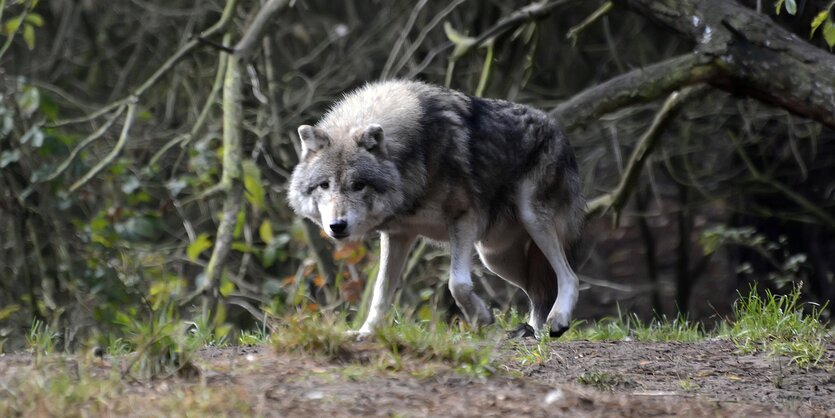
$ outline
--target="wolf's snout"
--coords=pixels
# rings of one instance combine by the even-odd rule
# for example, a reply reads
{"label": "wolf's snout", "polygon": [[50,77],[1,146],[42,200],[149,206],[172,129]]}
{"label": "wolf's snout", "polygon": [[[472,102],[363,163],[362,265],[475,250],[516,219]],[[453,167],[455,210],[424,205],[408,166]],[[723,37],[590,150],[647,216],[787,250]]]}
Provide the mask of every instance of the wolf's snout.
{"label": "wolf's snout", "polygon": [[330,223],[329,227],[334,234],[336,235],[340,235],[344,234],[347,228],[348,224],[346,220],[337,220]]}

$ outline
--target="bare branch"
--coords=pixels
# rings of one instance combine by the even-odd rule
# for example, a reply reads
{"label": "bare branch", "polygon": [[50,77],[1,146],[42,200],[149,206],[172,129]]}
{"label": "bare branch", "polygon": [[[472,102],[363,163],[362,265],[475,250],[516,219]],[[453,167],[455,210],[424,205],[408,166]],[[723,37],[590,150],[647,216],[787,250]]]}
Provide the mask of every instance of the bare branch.
{"label": "bare branch", "polygon": [[710,83],[732,93],[743,94],[783,108],[799,115],[813,119],[835,129],[835,65],[835,56],[811,44],[775,23],[766,15],[757,13],[735,1],[721,0],[612,0],[617,5],[622,5],[662,25],[678,32],[684,37],[696,43],[698,50],[715,58],[721,73]]}
{"label": "bare branch", "polygon": [[611,1],[607,1],[580,23],[570,28],[566,36],[567,39],[571,40],[572,44],[575,46],[580,33],[606,14],[613,8],[613,4]]}
{"label": "bare branch", "polygon": [[652,101],[682,87],[710,80],[719,72],[711,57],[698,53],[691,53],[654,64],[645,68],[637,69],[609,80],[583,91],[562,103],[550,112],[554,116],[561,121],[565,129],[571,130],[580,126],[607,113],[629,105]]}
{"label": "bare branch", "polygon": [[[754,164],[741,145],[737,145],[735,150],[745,164],[755,181],[770,186],[781,193],[801,207],[815,216],[823,224],[835,230],[835,218],[829,214],[820,207],[793,190],[788,186],[777,180],[763,174]],[[732,141],[736,142],[732,135],[731,137]]]}
{"label": "bare branch", "polygon": [[136,109],[136,104],[134,100],[127,105],[127,113],[119,139],[113,149],[98,163],[94,167],[71,186],[68,191],[72,193],[87,183],[96,175],[110,164],[119,155],[126,144],[128,139],[128,135],[135,117]]}
{"label": "bare branch", "polygon": [[[163,63],[155,72],[130,94],[123,98],[115,101],[85,116],[57,121],[50,126],[57,127],[85,122],[96,119],[129,102],[139,98],[151,87],[157,82],[181,60],[193,51],[201,43],[197,38],[190,40]],[[228,0],[220,19],[208,29],[200,34],[200,37],[206,38],[224,30],[230,21],[238,0]]]}
{"label": "bare branch", "polygon": [[[180,144],[181,148],[187,147],[205,123],[207,119],[209,112],[214,105],[218,95],[222,87],[226,68],[227,54],[221,54],[211,90],[201,111],[189,132],[179,135],[167,143],[158,151],[152,157],[149,162],[149,166],[155,166],[159,160],[169,149],[175,145]],[[227,43],[229,36],[224,37],[224,45]]]}
{"label": "bare branch", "polygon": [[253,21],[241,39],[234,47],[235,54],[244,62],[248,61],[254,52],[256,46],[260,44],[260,40],[268,23],[276,13],[284,9],[290,4],[290,0],[270,0],[261,7]]}
{"label": "bare branch", "polygon": [[41,181],[52,181],[63,173],[71,164],[82,150],[83,150],[93,142],[104,134],[121,114],[125,111],[126,106],[122,106],[114,112],[106,122],[90,135],[78,143],[75,148],[71,151],[69,155],[58,167],[53,173],[52,173]]}
{"label": "bare branch", "polygon": [[704,86],[686,88],[681,91],[677,91],[670,94],[656,114],[650,126],[641,138],[631,156],[624,173],[616,189],[611,192],[598,197],[589,202],[587,206],[587,216],[607,211],[610,207],[615,210],[615,223],[617,224],[619,217],[619,213],[636,185],[642,170],[667,125],[681,105],[694,97],[703,93],[708,89]]}

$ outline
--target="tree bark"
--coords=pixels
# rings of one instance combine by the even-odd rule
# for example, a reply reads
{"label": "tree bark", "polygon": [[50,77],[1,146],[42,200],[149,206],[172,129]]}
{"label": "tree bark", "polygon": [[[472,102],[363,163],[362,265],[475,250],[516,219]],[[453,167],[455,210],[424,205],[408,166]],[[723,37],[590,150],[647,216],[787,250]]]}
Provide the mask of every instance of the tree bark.
{"label": "tree bark", "polygon": [[613,0],[617,6],[625,7],[677,33],[694,43],[694,52],[626,73],[581,92],[557,107],[551,112],[569,131],[604,114],[629,105],[653,101],[687,85],[705,82],[728,92],[749,96],[819,122],[831,128],[835,128],[835,63],[835,55],[818,48],[773,22],[767,15],[758,13],[730,0]]}
{"label": "tree bark", "polygon": [[803,39],[774,23],[768,16],[747,8],[734,1],[724,0],[615,0],[615,4],[626,7],[663,26],[675,31],[696,44],[696,51],[712,58],[720,71],[708,80],[712,85],[730,92],[750,96],[835,128],[835,56],[810,44]]}
{"label": "tree bark", "polygon": [[612,111],[631,105],[655,100],[685,86],[712,80],[718,73],[718,68],[710,57],[699,53],[691,53],[654,64],[645,68],[640,68],[614,78],[583,91],[557,106],[550,113],[563,123],[564,129],[571,130]]}

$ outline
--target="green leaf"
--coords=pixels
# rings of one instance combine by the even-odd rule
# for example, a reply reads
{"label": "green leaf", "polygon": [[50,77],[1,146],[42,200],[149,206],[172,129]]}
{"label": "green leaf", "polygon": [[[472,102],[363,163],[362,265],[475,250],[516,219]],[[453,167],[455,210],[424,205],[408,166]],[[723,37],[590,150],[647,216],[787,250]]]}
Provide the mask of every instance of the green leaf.
{"label": "green leaf", "polygon": [[775,4],[775,10],[777,15],[779,15],[783,4],[784,2],[784,0],[777,0]]}
{"label": "green leaf", "polygon": [[824,39],[831,50],[835,45],[835,22],[828,19],[824,25],[823,31],[823,35]]}
{"label": "green leaf", "polygon": [[144,109],[137,112],[136,115],[137,120],[144,121],[148,121],[153,119],[154,117],[152,113],[148,110]]}
{"label": "green leaf", "polygon": [[271,224],[269,220],[265,218],[262,222],[259,228],[259,236],[263,242],[268,244],[273,241],[274,236]]}
{"label": "green leaf", "polygon": [[244,229],[245,224],[246,220],[246,214],[243,208],[237,213],[235,227],[233,232],[233,236],[235,239],[239,239]]}
{"label": "green leaf", "polygon": [[14,126],[14,121],[12,112],[6,112],[3,113],[0,117],[0,139],[6,138],[12,130]]}
{"label": "green leaf", "polygon": [[796,15],[797,11],[797,7],[796,0],[785,0],[785,4],[787,12],[791,15]]}
{"label": "green leaf", "polygon": [[825,22],[829,14],[829,10],[823,10],[812,20],[811,25],[810,40],[814,35],[815,31],[817,30],[819,26]]}
{"label": "green leaf", "polygon": [[124,193],[129,195],[135,192],[141,185],[140,181],[138,177],[133,175],[131,175],[124,179],[122,183],[121,189]]}
{"label": "green leaf", "polygon": [[42,27],[44,23],[43,17],[39,14],[38,13],[30,12],[26,17],[25,21],[31,25],[39,27]]}
{"label": "green leaf", "polygon": [[176,197],[181,191],[188,187],[187,181],[182,177],[180,178],[170,180],[166,185],[165,185],[169,192],[171,193],[172,197]]}
{"label": "green leaf", "polygon": [[232,281],[225,277],[223,277],[221,281],[221,285],[220,286],[219,291],[222,296],[227,297],[235,290],[235,285]]}
{"label": "green leaf", "polygon": [[45,136],[39,126],[35,125],[25,133],[21,136],[20,141],[23,144],[30,143],[30,146],[34,148],[40,148],[43,144]]}
{"label": "green leaf", "polygon": [[195,261],[202,252],[212,247],[213,243],[208,237],[208,233],[201,233],[195,240],[195,241],[189,244],[186,251],[188,257],[190,261]]}
{"label": "green leaf", "polygon": [[[54,121],[58,119],[59,109],[58,105],[52,97],[48,94],[41,92],[40,103],[39,109],[40,113],[46,116],[49,121]],[[50,132],[57,135],[67,135],[66,133],[58,132]]]}
{"label": "green leaf", "polygon": [[261,255],[261,263],[263,268],[268,268],[274,265],[277,259],[279,259],[283,251],[279,249],[277,245],[268,245],[264,250]]}
{"label": "green leaf", "polygon": [[15,149],[10,151],[3,151],[0,155],[0,168],[4,168],[10,164],[19,161],[21,155],[19,150]]}
{"label": "green leaf", "polygon": [[23,30],[23,38],[29,50],[34,49],[35,45],[36,36],[34,26],[26,24]]}
{"label": "green leaf", "polygon": [[257,253],[258,249],[252,246],[247,244],[244,242],[237,241],[232,243],[231,248],[236,251],[244,253]]}
{"label": "green leaf", "polygon": [[22,94],[17,99],[18,104],[24,116],[28,118],[37,110],[40,104],[40,92],[37,88],[30,85],[25,85],[22,90]]}
{"label": "green leaf", "polygon": [[114,225],[114,229],[119,236],[123,239],[136,242],[141,241],[154,241],[159,238],[164,228],[162,223],[158,216],[152,215],[140,215],[129,218],[124,222],[120,223]]}
{"label": "green leaf", "polygon": [[17,17],[13,18],[6,21],[3,25],[3,31],[6,36],[10,36],[14,34],[19,28],[22,23],[21,15]]}
{"label": "green leaf", "polygon": [[265,192],[262,183],[260,169],[251,161],[247,161],[243,163],[244,183],[246,193],[246,197],[250,204],[257,210],[263,209],[265,205]]}

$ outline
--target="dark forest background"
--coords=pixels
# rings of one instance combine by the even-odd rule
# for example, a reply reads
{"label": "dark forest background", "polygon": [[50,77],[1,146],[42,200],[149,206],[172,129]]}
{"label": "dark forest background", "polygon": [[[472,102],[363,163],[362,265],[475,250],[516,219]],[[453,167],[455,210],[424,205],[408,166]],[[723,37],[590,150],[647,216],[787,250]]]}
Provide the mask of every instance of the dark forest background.
{"label": "dark forest background", "polygon": [[[587,319],[633,311],[643,318],[681,314],[709,323],[728,314],[739,289],[745,293],[751,284],[778,292],[800,286],[806,300],[824,305],[835,299],[835,58],[835,25],[830,1],[545,1],[307,0],[303,1],[207,0],[0,0],[0,351],[20,348],[34,321],[56,331],[67,349],[104,336],[128,334],[136,322],[179,321],[221,338],[267,323],[289,311],[340,311],[361,319],[377,265],[376,240],[335,249],[313,225],[296,219],[285,201],[287,179],[297,159],[296,126],[316,121],[334,99],[367,81],[397,77],[444,84],[472,95],[509,99],[551,111],[566,127],[579,159],[589,210],[588,226],[573,256],[583,287],[576,316]],[[398,299],[401,309],[421,318],[456,316],[446,285],[448,259],[444,249],[420,244],[412,254]],[[478,289],[498,308],[526,311],[521,292],[478,269]]]}

